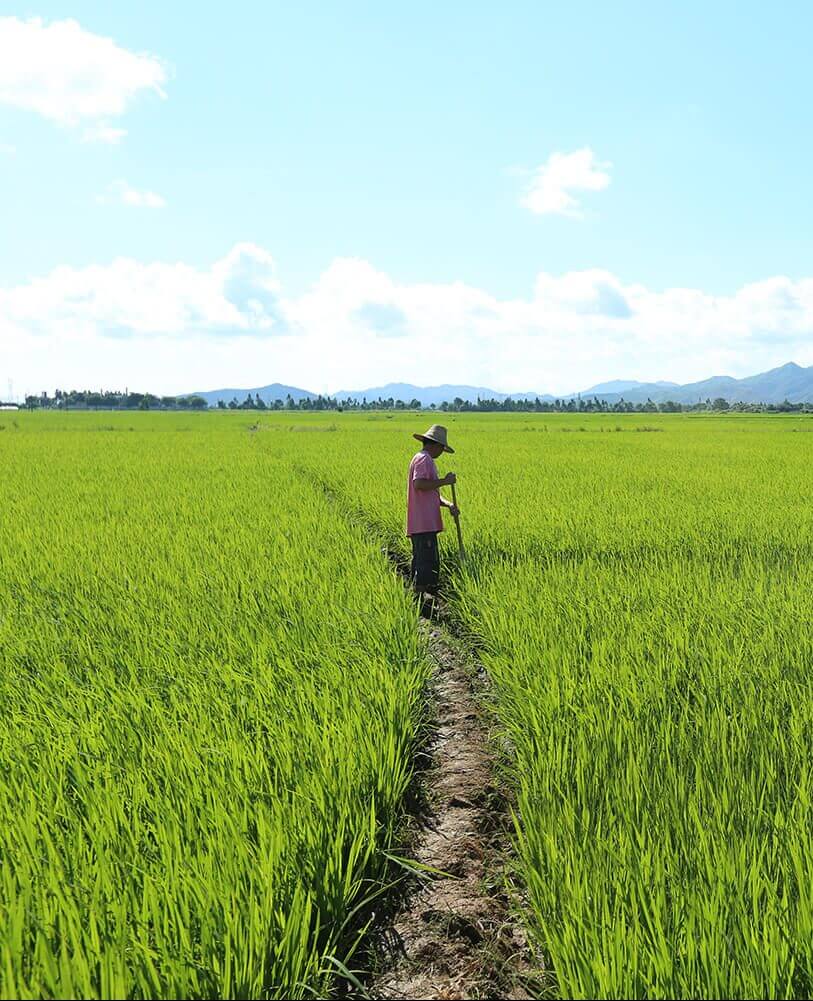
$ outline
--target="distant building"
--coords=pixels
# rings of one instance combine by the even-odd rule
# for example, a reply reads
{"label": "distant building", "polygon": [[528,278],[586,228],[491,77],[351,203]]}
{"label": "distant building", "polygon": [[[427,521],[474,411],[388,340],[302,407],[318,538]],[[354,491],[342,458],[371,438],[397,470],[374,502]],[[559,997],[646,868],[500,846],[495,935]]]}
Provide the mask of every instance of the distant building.
{"label": "distant building", "polygon": [[0,403],[0,411],[15,411],[19,410],[19,406],[15,403]]}

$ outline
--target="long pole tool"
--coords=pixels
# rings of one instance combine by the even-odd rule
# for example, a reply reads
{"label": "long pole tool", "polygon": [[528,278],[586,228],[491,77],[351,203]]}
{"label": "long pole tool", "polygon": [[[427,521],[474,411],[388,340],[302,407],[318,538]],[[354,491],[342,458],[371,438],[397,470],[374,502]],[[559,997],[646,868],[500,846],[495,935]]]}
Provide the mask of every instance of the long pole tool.
{"label": "long pole tool", "polygon": [[[456,527],[459,549],[459,556],[461,563],[465,562],[466,556],[463,542],[459,516],[457,513],[454,517]],[[456,492],[454,483],[451,485],[452,497],[452,501],[455,507],[457,507]]]}

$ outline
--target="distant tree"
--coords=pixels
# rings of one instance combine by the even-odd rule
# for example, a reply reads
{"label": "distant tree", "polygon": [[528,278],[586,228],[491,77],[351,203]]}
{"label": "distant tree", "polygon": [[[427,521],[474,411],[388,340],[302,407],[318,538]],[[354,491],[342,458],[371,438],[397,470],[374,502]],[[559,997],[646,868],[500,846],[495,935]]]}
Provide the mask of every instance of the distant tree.
{"label": "distant tree", "polygon": [[220,399],[217,402],[217,408],[220,409],[226,409],[226,404],[224,400]]}
{"label": "distant tree", "polygon": [[729,405],[728,401],[721,397],[717,397],[711,405],[711,409],[715,411],[725,411],[729,409]]}

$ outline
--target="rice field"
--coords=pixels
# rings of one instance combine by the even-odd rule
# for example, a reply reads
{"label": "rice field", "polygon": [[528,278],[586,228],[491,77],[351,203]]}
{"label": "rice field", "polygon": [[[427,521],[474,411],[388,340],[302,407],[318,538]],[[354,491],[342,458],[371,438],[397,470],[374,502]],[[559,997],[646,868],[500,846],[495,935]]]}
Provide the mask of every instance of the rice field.
{"label": "rice field", "polygon": [[0,993],[4,998],[309,997],[322,994],[359,937],[353,910],[379,888],[409,773],[412,747],[422,718],[421,693],[426,671],[410,604],[371,543],[293,475],[289,464],[259,447],[259,439],[215,423],[113,417],[101,431],[91,414],[56,420],[24,416],[0,434],[0,701]]}
{"label": "rice field", "polygon": [[[383,887],[425,710],[426,659],[415,628],[415,610],[380,552],[382,542],[404,551],[404,470],[428,415],[20,414],[0,432],[0,698],[0,993],[4,997],[322,997],[360,938],[353,908]],[[468,561],[457,566],[452,531],[443,540],[448,602],[461,634],[474,644],[490,678],[489,707],[501,737],[503,780],[515,792],[515,878],[524,889],[522,914],[552,996],[567,998],[808,997],[813,993],[813,690],[811,457],[813,422],[803,417],[588,416],[444,414],[456,455],[438,463],[457,472]]]}
{"label": "rice field", "polygon": [[[458,453],[441,461],[459,474],[458,493],[466,525],[467,567],[452,570],[450,598],[461,625],[475,640],[492,683],[492,708],[513,751],[505,766],[517,796],[516,867],[527,892],[526,923],[551,973],[551,993],[568,998],[809,997],[813,991],[812,797],[813,725],[813,537],[810,499],[812,423],[804,420],[672,417],[567,419],[451,415],[447,425]],[[335,473],[314,449],[313,466],[341,480],[349,499],[356,478],[379,488],[364,501],[395,544],[401,523],[399,491],[406,441],[400,466],[385,454],[391,436],[371,434],[358,439],[351,478]],[[447,559],[454,560],[453,532],[445,539]]]}

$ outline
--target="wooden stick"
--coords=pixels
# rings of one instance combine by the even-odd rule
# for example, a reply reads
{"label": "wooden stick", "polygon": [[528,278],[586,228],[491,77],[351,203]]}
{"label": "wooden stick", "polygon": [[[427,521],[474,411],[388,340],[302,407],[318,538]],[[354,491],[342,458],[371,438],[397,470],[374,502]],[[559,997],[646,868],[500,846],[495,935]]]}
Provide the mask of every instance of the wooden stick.
{"label": "wooden stick", "polygon": [[[459,548],[459,556],[461,563],[465,561],[466,556],[462,537],[462,533],[459,519],[459,515],[454,515],[457,533]],[[451,486],[453,506],[457,507],[455,486],[453,483]]]}

